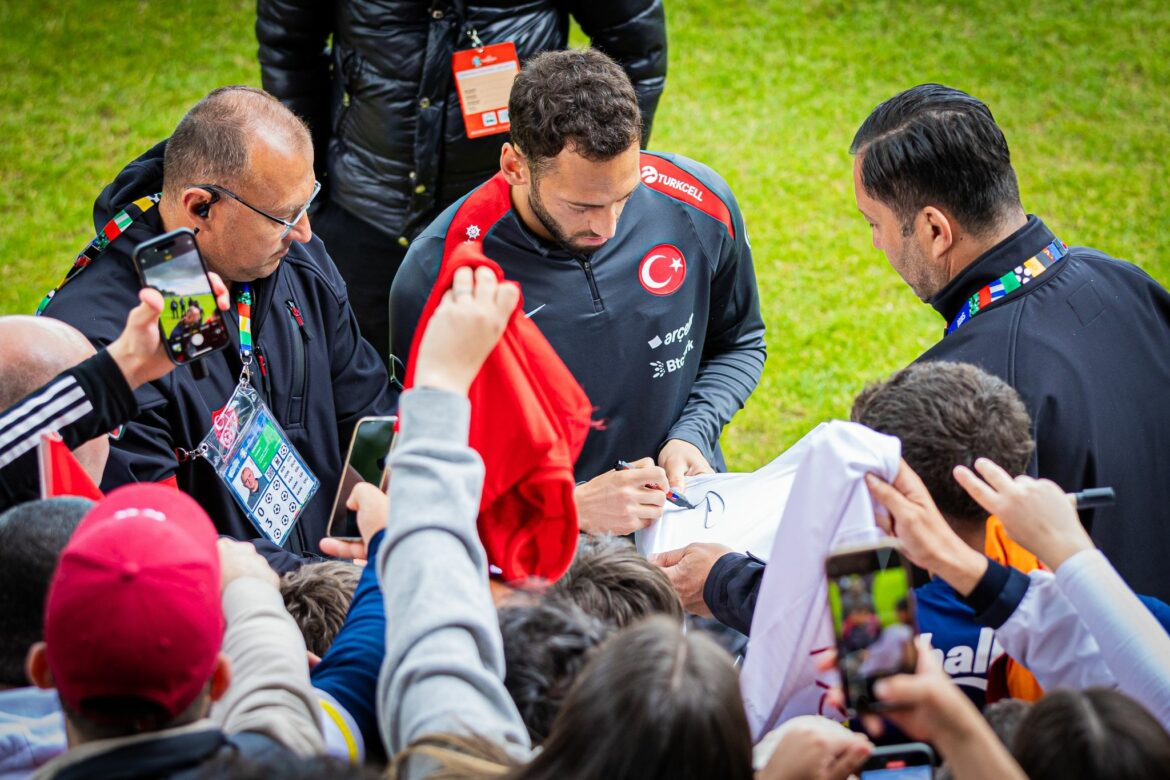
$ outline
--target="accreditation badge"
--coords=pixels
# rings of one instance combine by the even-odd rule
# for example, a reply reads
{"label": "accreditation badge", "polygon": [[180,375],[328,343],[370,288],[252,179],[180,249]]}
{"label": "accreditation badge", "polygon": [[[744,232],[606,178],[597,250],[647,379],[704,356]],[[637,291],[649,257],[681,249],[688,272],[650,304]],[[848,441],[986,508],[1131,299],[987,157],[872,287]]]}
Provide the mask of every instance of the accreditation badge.
{"label": "accreditation badge", "polygon": [[520,66],[514,43],[510,41],[454,52],[452,62],[455,82],[468,138],[474,138],[507,132],[510,128],[508,101],[512,85]]}
{"label": "accreditation badge", "polygon": [[316,492],[320,483],[291,443],[255,389],[246,382],[240,382],[225,406],[215,416],[212,429],[204,438],[199,450],[207,458],[238,504],[262,536],[281,546],[299,519],[306,504]]}

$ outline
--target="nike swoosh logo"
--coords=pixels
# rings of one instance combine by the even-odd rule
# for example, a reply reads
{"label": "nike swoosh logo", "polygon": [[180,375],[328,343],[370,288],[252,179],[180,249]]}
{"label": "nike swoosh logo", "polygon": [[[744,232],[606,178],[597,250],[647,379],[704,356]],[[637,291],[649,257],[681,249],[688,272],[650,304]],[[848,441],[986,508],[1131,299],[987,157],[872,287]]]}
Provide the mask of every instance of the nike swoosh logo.
{"label": "nike swoosh logo", "polygon": [[529,312],[525,314],[525,318],[529,319],[547,305],[547,303],[541,305]]}

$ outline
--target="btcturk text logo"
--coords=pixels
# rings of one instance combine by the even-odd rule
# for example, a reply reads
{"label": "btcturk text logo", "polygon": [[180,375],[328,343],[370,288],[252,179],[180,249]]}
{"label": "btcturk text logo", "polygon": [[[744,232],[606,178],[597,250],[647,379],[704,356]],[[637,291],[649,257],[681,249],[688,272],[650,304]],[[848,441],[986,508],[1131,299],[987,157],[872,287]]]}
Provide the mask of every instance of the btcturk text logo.
{"label": "btcturk text logo", "polygon": [[681,251],[675,246],[668,244],[661,244],[652,248],[643,258],[639,264],[638,275],[640,283],[647,292],[659,296],[669,295],[679,289],[686,277],[686,261]]}

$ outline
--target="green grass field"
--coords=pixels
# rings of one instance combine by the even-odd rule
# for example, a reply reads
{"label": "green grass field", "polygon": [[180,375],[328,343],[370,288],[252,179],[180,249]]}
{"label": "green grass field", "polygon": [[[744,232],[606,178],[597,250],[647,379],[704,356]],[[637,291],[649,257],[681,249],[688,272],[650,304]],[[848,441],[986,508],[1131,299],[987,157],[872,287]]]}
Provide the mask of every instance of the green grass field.
{"label": "green grass field", "polygon": [[[201,321],[206,321],[212,313],[216,311],[215,297],[211,294],[207,294],[172,296],[164,293],[164,308],[161,318],[164,325],[168,327],[182,319],[187,302],[193,299],[198,305],[201,315]],[[170,302],[173,298],[177,303],[181,300],[183,307],[175,310],[170,309]]]}
{"label": "green grass field", "polygon": [[[1139,264],[1165,283],[1170,274],[1170,5],[1152,0],[1117,3],[988,0],[961,5],[906,2],[666,0],[670,32],[670,73],[650,146],[699,158],[721,172],[736,191],[750,231],[769,334],[769,362],[760,387],[723,439],[733,468],[750,469],[768,460],[819,421],[847,413],[850,400],[865,382],[905,365],[940,336],[942,322],[913,296],[869,242],[869,230],[854,207],[847,146],[855,129],[878,101],[922,81],[941,81],[970,91],[988,102],[1012,144],[1024,202],[1070,244],[1089,244]],[[227,83],[260,83],[253,36],[254,4],[243,0],[115,0],[108,2],[0,0],[0,70],[0,313],[30,312],[92,235],[91,205],[100,188],[128,161],[168,134],[187,107],[212,88]]]}

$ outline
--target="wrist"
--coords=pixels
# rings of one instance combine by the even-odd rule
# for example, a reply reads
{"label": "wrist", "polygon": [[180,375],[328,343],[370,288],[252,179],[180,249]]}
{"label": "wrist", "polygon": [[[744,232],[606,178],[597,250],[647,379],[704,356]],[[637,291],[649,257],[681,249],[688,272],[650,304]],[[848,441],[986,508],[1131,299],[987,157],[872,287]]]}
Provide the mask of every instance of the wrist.
{"label": "wrist", "polygon": [[148,381],[145,371],[146,361],[135,355],[132,349],[119,337],[109,344],[106,348],[108,354],[112,358],[132,390],[136,389]]}
{"label": "wrist", "polygon": [[244,601],[259,598],[258,594],[267,591],[275,591],[279,596],[279,579],[275,572],[270,576],[256,572],[249,571],[245,572],[233,572],[229,573],[226,580],[221,583],[221,600],[226,605],[230,599]]}
{"label": "wrist", "polygon": [[965,597],[971,594],[986,572],[988,565],[986,556],[963,543],[959,543],[938,557],[928,569]]}
{"label": "wrist", "polygon": [[1036,555],[1054,573],[1065,561],[1081,552],[1095,548],[1090,538],[1083,533],[1073,534],[1068,538],[1056,537],[1051,545],[1045,545],[1046,549],[1043,555]]}
{"label": "wrist", "polygon": [[470,388],[471,380],[462,378],[439,369],[425,369],[416,373],[414,380],[415,387],[447,391],[455,393],[463,396],[467,396]]}
{"label": "wrist", "polygon": [[574,499],[577,506],[578,516],[578,525],[580,533],[592,534],[595,532],[592,521],[592,518],[587,505],[591,494],[591,482],[584,482],[574,486]]}
{"label": "wrist", "polygon": [[690,439],[679,436],[672,436],[665,440],[659,449],[657,455],[661,456],[662,452],[673,446],[685,445],[689,448],[692,448],[706,460],[707,456],[703,446]]}

